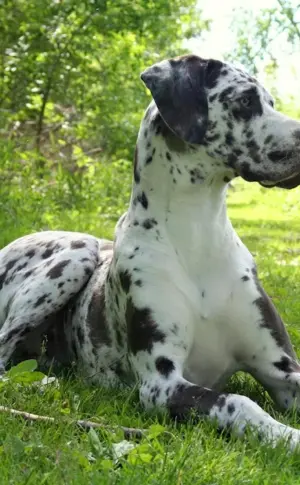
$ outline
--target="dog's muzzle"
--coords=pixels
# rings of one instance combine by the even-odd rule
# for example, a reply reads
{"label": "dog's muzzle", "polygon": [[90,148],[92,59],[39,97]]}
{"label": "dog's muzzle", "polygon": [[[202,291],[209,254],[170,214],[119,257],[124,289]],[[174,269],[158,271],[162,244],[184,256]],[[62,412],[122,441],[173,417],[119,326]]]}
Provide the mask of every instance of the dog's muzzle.
{"label": "dog's muzzle", "polygon": [[289,165],[293,171],[288,175],[283,175],[282,180],[274,180],[262,179],[258,182],[264,187],[268,188],[277,187],[290,190],[299,186],[300,184],[300,147],[297,143],[297,148],[292,151],[287,150],[283,152],[284,151],[275,151],[268,154],[268,158],[277,163],[281,163],[283,170],[287,171]]}

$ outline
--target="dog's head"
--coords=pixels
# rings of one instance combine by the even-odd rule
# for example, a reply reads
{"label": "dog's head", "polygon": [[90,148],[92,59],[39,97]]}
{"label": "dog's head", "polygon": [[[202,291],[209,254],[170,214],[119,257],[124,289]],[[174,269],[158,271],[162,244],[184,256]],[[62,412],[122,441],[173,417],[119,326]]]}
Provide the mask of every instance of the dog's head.
{"label": "dog's head", "polygon": [[174,135],[203,153],[203,148],[209,156],[220,161],[225,170],[229,168],[248,181],[257,181],[266,187],[279,186],[285,188],[294,188],[300,184],[300,124],[276,111],[272,97],[256,79],[232,65],[215,60],[206,60],[193,55],[189,55],[160,62],[142,72],[141,78],[150,90],[161,117]]}

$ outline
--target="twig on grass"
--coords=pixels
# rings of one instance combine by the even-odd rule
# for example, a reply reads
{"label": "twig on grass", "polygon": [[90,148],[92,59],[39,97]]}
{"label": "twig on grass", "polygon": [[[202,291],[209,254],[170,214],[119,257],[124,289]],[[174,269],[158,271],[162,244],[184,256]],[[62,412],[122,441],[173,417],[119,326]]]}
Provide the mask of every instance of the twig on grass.
{"label": "twig on grass", "polygon": [[[124,437],[126,440],[135,439],[140,439],[144,436],[145,430],[136,428],[130,428],[122,426],[111,426],[86,420],[66,420],[67,423],[75,425],[81,428],[81,429],[88,430],[92,428],[97,429],[120,429],[124,432]],[[57,421],[53,417],[34,414],[27,412],[18,410],[4,406],[0,406],[0,412],[7,413],[15,416],[19,416],[28,421],[39,421],[51,423],[56,423]]]}

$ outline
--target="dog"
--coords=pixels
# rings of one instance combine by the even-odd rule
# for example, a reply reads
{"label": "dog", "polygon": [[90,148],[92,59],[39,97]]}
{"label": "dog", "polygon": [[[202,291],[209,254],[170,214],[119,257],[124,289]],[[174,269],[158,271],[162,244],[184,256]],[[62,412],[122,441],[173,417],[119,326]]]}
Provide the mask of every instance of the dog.
{"label": "dog", "polygon": [[238,176],[266,187],[294,188],[300,184],[300,124],[275,110],[273,98],[256,79],[233,65],[216,60],[188,55],[159,62],[144,71],[141,78],[153,98],[142,120],[135,151],[132,192],[128,210],[116,225],[114,242],[79,233],[48,231],[25,236],[11,243],[0,251],[0,357],[3,370],[11,362],[30,357],[67,366],[75,361],[79,373],[88,381],[100,386],[138,386],[141,403],[147,408],[165,408],[172,418],[182,421],[190,418],[214,420],[220,429],[233,429],[240,436],[249,425],[273,446],[283,439],[291,450],[300,443],[300,430],[279,423],[247,397],[223,392],[226,381],[237,371],[248,372],[261,383],[282,409],[300,408],[300,366],[281,318],[259,282],[253,257],[234,231],[226,212],[226,189],[231,180]]}

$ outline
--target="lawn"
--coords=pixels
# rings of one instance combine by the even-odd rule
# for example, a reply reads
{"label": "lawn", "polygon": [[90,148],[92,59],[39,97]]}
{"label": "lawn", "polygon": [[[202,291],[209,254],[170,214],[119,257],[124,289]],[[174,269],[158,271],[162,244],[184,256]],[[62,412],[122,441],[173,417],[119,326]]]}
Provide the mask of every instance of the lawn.
{"label": "lawn", "polygon": [[[238,484],[272,485],[279,484],[300,484],[300,453],[287,454],[283,446],[271,449],[261,443],[251,434],[244,441],[219,434],[213,425],[203,422],[196,426],[191,424],[176,426],[168,421],[163,415],[159,417],[144,412],[139,404],[136,390],[120,391],[89,388],[71,376],[64,376],[56,383],[42,388],[12,379],[1,388],[1,405],[54,417],[55,423],[36,422],[29,423],[19,418],[0,413],[0,440],[1,484],[40,484],[100,484],[145,485],[164,484],[168,485],[203,484],[207,485]],[[255,256],[258,266],[259,274],[264,286],[273,299],[285,321],[300,357],[300,286],[299,275],[300,253],[300,190],[286,191],[261,189],[258,185],[238,182],[229,192],[228,203],[232,222],[240,236]],[[280,414],[262,388],[249,377],[241,374],[232,379],[228,386],[231,391],[248,394],[274,416],[284,422],[297,427],[299,420],[295,414]],[[112,453],[113,445],[124,439],[118,425],[148,429],[143,439],[127,458],[122,458],[115,464]],[[91,419],[104,425],[103,429],[92,432],[82,431],[71,422],[76,419]],[[60,228],[86,231],[85,215],[81,214],[71,226],[65,225]],[[113,235],[113,222],[105,224],[105,236]],[[93,224],[90,231],[102,235],[100,224]],[[4,224],[0,242],[9,240],[9,228],[4,235]],[[32,226],[22,223],[22,231],[32,231]],[[57,228],[59,222],[54,220],[53,227]]]}

